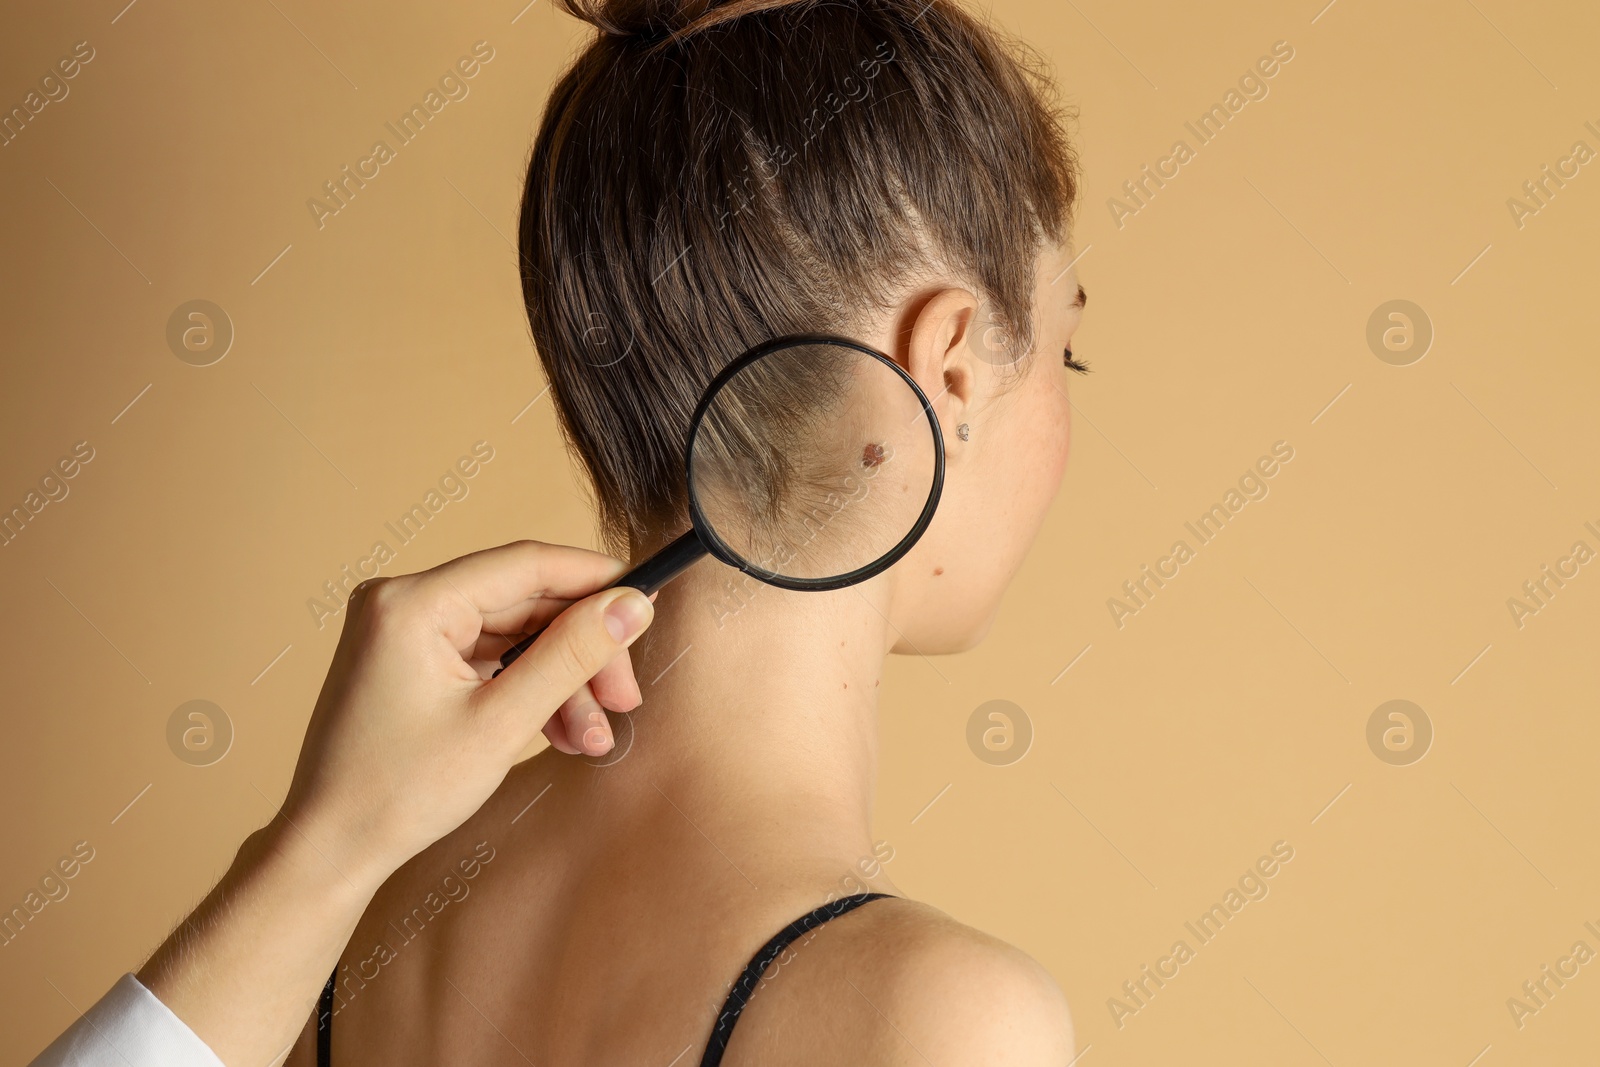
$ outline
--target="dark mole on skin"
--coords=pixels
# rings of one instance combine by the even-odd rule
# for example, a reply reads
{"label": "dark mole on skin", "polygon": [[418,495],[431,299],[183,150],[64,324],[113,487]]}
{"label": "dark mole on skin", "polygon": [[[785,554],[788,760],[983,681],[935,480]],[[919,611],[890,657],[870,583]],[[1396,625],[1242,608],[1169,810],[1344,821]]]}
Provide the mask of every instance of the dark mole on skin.
{"label": "dark mole on skin", "polygon": [[886,453],[881,444],[870,442],[864,446],[862,457],[862,465],[866,468],[874,468],[878,466],[884,461]]}
{"label": "dark mole on skin", "polygon": [[941,576],[944,572],[944,568],[940,567],[936,567],[933,572],[934,576]]}

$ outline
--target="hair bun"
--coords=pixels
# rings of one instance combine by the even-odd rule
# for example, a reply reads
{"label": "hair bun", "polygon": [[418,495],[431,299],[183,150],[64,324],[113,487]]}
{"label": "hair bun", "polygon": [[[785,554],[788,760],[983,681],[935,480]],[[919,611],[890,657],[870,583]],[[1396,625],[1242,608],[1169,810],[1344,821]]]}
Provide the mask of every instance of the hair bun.
{"label": "hair bun", "polygon": [[572,15],[592,25],[604,35],[643,40],[679,39],[750,14],[783,9],[815,6],[819,0],[557,0],[558,5]]}

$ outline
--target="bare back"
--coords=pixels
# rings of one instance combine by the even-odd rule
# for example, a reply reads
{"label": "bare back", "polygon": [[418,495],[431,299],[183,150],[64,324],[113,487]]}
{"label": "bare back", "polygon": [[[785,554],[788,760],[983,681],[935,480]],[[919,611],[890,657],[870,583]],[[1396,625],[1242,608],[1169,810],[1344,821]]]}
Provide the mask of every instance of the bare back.
{"label": "bare back", "polygon": [[[725,823],[710,837],[661,789],[648,809],[618,814],[596,770],[550,752],[519,767],[477,816],[397,872],[374,898],[340,961],[332,1024],[332,1063],[345,1067],[414,1063],[539,1064],[641,1063],[687,1067],[699,1063],[730,989],[761,945],[794,919],[859,887],[894,892],[884,878],[864,887],[859,856],[826,857],[812,844],[796,849]],[[1030,991],[1043,975],[1028,958],[917,903],[898,898],[875,900],[796,939],[757,983],[721,1062],[731,1067],[829,1062],[924,1063],[919,1047],[951,1023],[949,998],[978,1009],[963,977],[994,972]],[[314,1018],[288,1060],[289,1067],[316,1067]],[[942,975],[951,996],[937,992]]]}

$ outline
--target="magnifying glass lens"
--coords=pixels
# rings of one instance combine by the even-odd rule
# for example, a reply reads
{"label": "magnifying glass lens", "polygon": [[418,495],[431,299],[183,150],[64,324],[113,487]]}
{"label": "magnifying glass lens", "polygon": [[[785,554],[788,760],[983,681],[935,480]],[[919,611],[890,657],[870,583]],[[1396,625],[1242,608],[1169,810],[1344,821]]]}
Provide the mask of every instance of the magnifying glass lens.
{"label": "magnifying glass lens", "polygon": [[921,393],[904,373],[881,356],[833,341],[795,342],[742,364],[705,402],[689,452],[689,488],[701,534],[711,534],[711,548],[757,576],[799,586],[833,582],[887,564],[908,548],[933,512],[943,475],[937,428]]}

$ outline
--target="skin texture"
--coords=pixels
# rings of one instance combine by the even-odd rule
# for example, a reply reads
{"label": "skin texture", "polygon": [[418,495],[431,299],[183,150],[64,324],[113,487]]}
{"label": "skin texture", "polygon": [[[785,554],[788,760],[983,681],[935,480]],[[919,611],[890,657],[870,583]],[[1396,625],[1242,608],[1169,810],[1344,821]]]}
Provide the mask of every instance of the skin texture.
{"label": "skin texture", "polygon": [[[465,1062],[486,1064],[697,1063],[726,992],[752,954],[779,928],[828,900],[864,889],[898,893],[874,861],[871,814],[877,759],[877,694],[885,655],[951,653],[973,646],[987,629],[1058,488],[1070,444],[1070,407],[1062,357],[1081,316],[1069,250],[1051,247],[1039,259],[1034,354],[1016,366],[996,368],[975,336],[983,319],[980,299],[948,279],[931,278],[857,336],[897,359],[934,399],[948,449],[947,483],[938,516],[917,548],[883,577],[834,593],[794,593],[748,584],[715,560],[699,563],[660,595],[652,628],[632,651],[645,702],[626,720],[610,717],[624,744],[601,760],[550,750],[516,766],[476,813],[396,871],[374,895],[343,952],[333,1046],[336,1065]],[[1065,1065],[1075,1053],[1067,1007],[1054,981],[1028,956],[913,900],[881,900],[825,925],[770,976],[743,1015],[723,1063],[733,1067],[811,1064]],[[314,1034],[309,1021],[288,1062],[314,1064]],[[583,725],[598,682],[570,702]]]}

